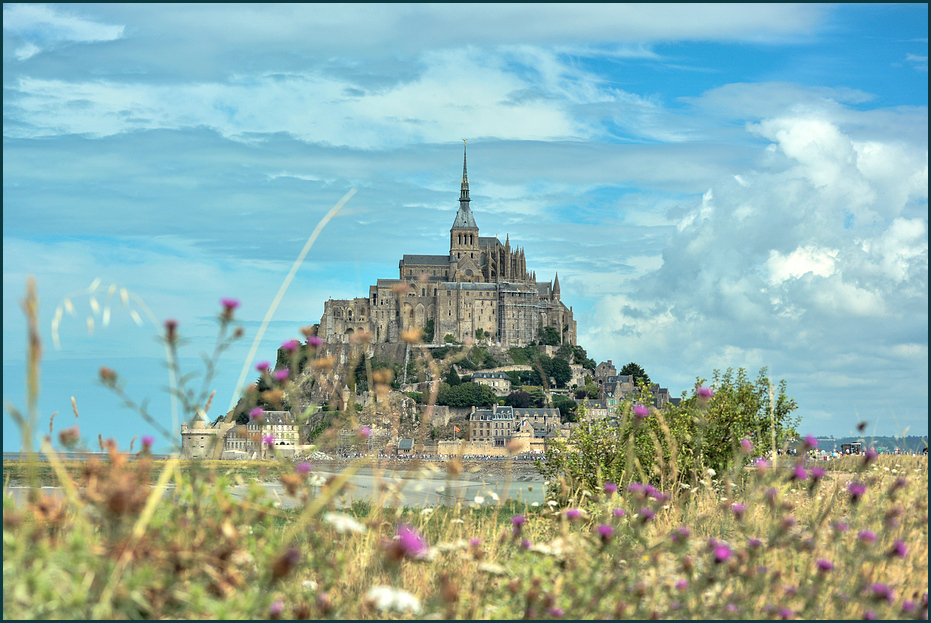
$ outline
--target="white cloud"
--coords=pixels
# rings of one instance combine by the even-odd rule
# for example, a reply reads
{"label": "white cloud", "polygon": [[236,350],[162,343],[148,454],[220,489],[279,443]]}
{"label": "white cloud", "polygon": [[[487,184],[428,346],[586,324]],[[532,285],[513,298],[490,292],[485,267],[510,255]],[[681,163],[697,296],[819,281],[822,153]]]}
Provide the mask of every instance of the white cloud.
{"label": "white cloud", "polygon": [[3,9],[3,31],[27,40],[24,44],[16,49],[15,54],[20,61],[26,60],[39,53],[45,48],[64,42],[92,43],[116,40],[123,36],[124,26],[108,25],[67,13],[48,5],[26,4],[4,4]]}
{"label": "white cloud", "polygon": [[809,245],[804,247],[799,247],[786,256],[775,250],[770,251],[770,257],[766,264],[770,274],[770,284],[779,284],[793,278],[797,278],[807,273],[811,273],[818,276],[827,277],[833,274],[835,269],[835,259],[838,253],[838,249],[822,249]]}

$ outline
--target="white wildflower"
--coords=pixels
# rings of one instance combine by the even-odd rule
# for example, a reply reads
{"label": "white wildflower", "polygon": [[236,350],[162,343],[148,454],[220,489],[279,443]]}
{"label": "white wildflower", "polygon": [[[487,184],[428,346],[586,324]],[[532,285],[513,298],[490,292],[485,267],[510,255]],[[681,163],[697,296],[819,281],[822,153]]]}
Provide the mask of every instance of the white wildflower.
{"label": "white wildflower", "polygon": [[478,568],[479,571],[492,575],[501,576],[505,576],[509,575],[509,574],[506,568],[500,565],[493,563],[482,563]]}
{"label": "white wildflower", "polygon": [[716,474],[715,470],[711,468],[709,468],[705,470],[705,475],[709,477],[709,478],[713,478]]}
{"label": "white wildflower", "polygon": [[333,526],[334,530],[340,534],[351,533],[363,534],[367,531],[366,527],[351,517],[342,513],[328,512],[323,517],[324,521]]}
{"label": "white wildflower", "polygon": [[426,507],[428,508],[424,508],[421,512],[421,515],[427,515],[433,512],[434,512],[435,509],[430,507]]}
{"label": "white wildflower", "polygon": [[311,580],[306,580],[301,583],[303,588],[309,591],[317,591],[318,585],[315,581]]}
{"label": "white wildflower", "polygon": [[500,501],[499,500],[499,496],[496,493],[492,491],[487,491],[489,492],[486,492],[490,498],[496,502]]}
{"label": "white wildflower", "polygon": [[422,610],[420,602],[414,595],[404,590],[386,586],[373,586],[366,594],[365,598],[376,610],[385,611],[393,610],[399,612],[410,612],[414,614],[420,614]]}
{"label": "white wildflower", "polygon": [[541,505],[537,502],[534,502],[529,506],[534,507],[538,507]]}
{"label": "white wildflower", "polygon": [[479,505],[483,504],[485,500],[484,497],[482,497],[478,495],[476,495],[474,499],[475,504]]}
{"label": "white wildflower", "polygon": [[680,483],[680,488],[683,489],[687,490],[691,488],[691,486],[687,483]]}

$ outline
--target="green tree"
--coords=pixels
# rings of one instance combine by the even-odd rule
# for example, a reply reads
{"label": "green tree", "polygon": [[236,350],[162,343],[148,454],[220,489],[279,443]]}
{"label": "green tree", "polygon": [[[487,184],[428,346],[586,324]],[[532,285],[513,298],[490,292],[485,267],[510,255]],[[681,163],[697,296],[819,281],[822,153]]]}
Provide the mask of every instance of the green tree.
{"label": "green tree", "polygon": [[547,403],[546,395],[542,389],[538,388],[533,388],[529,393],[530,398],[531,402],[531,406],[542,408],[546,407]]}
{"label": "green tree", "polygon": [[554,346],[559,345],[561,341],[560,331],[554,327],[544,327],[539,331],[540,343],[542,344]]}
{"label": "green tree", "polygon": [[433,318],[427,320],[423,329],[423,341],[426,343],[432,343],[434,337],[435,327]]}
{"label": "green tree", "polygon": [[472,383],[463,383],[457,386],[452,387],[445,383],[441,383],[438,393],[436,404],[454,407],[467,407],[471,406],[482,407],[490,406],[496,403],[497,398],[492,390],[488,386]]}
{"label": "green tree", "polygon": [[531,397],[529,393],[521,390],[510,392],[510,394],[506,397],[506,405],[517,408],[528,408],[531,404]]}
{"label": "green tree", "polygon": [[444,343],[449,344],[454,344],[458,343],[453,334],[449,333],[447,333],[444,337]]}
{"label": "green tree", "polygon": [[634,387],[639,386],[641,381],[648,386],[652,383],[649,377],[642,367],[634,362],[630,362],[623,367],[619,373],[619,375],[628,375],[633,377]]}
{"label": "green tree", "polygon": [[483,329],[478,327],[475,331],[475,336],[476,340],[481,340],[484,338],[485,334]]}
{"label": "green tree", "polygon": [[553,395],[553,404],[555,408],[559,409],[561,422],[577,422],[577,416],[578,404],[570,398],[560,395]]}
{"label": "green tree", "polygon": [[445,383],[452,387],[457,386],[461,384],[462,380],[451,365],[443,379]]}

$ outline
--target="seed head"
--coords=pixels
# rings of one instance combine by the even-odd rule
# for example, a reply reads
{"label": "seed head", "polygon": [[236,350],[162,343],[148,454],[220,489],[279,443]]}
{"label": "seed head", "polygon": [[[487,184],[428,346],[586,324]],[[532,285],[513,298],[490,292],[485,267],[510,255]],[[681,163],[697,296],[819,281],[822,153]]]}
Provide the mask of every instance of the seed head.
{"label": "seed head", "polygon": [[166,331],[166,340],[170,343],[176,342],[177,337],[177,332],[178,322],[173,319],[169,319],[164,322],[164,324]]}
{"label": "seed head", "polygon": [[101,382],[105,385],[109,387],[115,386],[117,379],[117,373],[113,370],[104,366],[99,369],[99,375]]}

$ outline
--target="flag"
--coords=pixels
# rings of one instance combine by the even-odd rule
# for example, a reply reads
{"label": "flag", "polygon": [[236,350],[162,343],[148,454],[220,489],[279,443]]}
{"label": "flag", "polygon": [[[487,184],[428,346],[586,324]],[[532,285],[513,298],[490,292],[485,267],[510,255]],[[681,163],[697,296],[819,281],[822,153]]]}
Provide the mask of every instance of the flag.
{"label": "flag", "polygon": [[458,432],[459,434],[460,430],[458,426],[454,426],[454,429],[457,434]]}

